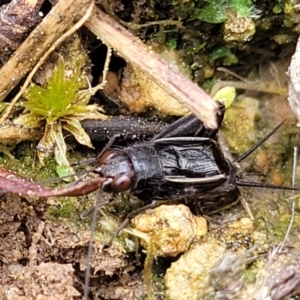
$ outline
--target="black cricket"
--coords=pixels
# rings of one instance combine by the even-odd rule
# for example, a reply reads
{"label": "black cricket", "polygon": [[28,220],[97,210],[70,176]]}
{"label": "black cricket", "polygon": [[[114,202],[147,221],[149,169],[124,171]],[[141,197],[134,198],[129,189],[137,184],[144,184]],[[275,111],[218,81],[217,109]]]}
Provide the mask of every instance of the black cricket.
{"label": "black cricket", "polygon": [[[103,188],[104,192],[115,193],[128,191],[145,202],[145,206],[129,215],[127,220],[146,209],[155,207],[164,202],[173,202],[178,201],[187,203],[199,213],[210,214],[237,202],[240,195],[239,186],[254,186],[294,190],[294,188],[254,182],[244,181],[242,174],[235,165],[251,153],[279,128],[281,124],[274,129],[253,147],[233,162],[226,159],[218,142],[218,130],[207,129],[201,121],[191,114],[183,117],[169,126],[153,137],[151,141],[136,143],[124,148],[115,147],[107,150],[98,157],[96,171],[100,176],[108,179]],[[216,118],[220,127],[225,111],[224,105],[220,103]]]}
{"label": "black cricket", "polygon": [[[245,158],[257,148],[279,128],[283,122],[276,127],[259,142],[233,162],[226,158],[218,142],[218,131],[224,116],[225,109],[223,103],[219,103],[219,108],[215,117],[218,123],[217,130],[212,130],[205,127],[203,123],[191,114],[181,118],[164,129],[147,142],[134,143],[127,147],[111,147],[112,140],[97,158],[95,170],[100,176],[107,179],[103,184],[95,207],[89,213],[93,211],[93,219],[91,229],[92,234],[95,229],[97,210],[99,204],[101,192],[117,193],[127,191],[144,201],[145,206],[129,214],[115,233],[114,237],[126,226],[130,219],[148,208],[153,208],[163,203],[184,202],[190,206],[194,212],[208,214],[216,212],[235,204],[240,198],[239,186],[252,186],[292,190],[298,190],[292,187],[285,187],[269,184],[245,181],[236,164]],[[87,300],[90,274],[90,267],[88,262],[86,272],[84,294],[83,298]],[[89,244],[87,261],[90,262],[92,251],[92,238]]]}

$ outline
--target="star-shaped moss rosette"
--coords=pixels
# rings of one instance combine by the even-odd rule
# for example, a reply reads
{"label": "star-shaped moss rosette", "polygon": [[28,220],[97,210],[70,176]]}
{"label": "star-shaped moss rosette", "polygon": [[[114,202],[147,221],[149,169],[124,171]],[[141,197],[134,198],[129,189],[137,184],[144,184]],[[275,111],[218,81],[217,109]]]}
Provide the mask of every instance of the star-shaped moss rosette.
{"label": "star-shaped moss rosette", "polygon": [[87,105],[92,94],[89,90],[83,90],[79,91],[80,86],[82,86],[82,80],[85,80],[80,68],[74,69],[70,76],[66,77],[65,66],[63,59],[59,59],[58,63],[50,79],[46,88],[33,84],[25,91],[24,96],[26,99],[23,104],[27,111],[14,120],[14,123],[28,127],[35,128],[45,126],[45,132],[37,147],[39,160],[42,161],[54,151],[56,160],[59,165],[69,165],[66,155],[67,149],[63,134],[63,130],[70,132],[80,144],[93,148],[89,137],[82,127],[80,121],[86,119],[105,119],[108,117],[103,115],[101,107],[95,104]]}

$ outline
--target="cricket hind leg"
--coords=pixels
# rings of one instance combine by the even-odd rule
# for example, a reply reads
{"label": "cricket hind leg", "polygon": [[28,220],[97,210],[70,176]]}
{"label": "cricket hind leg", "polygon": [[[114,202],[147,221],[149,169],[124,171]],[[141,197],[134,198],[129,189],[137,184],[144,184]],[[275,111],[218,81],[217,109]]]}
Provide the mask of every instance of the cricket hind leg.
{"label": "cricket hind leg", "polygon": [[[214,210],[209,210],[207,213],[203,207],[198,208],[197,214],[201,214],[210,224],[214,224],[219,227],[221,227],[225,226],[229,223],[233,222],[235,220],[229,220],[225,221],[223,220],[219,220],[214,217],[216,214],[220,214],[223,211],[229,209],[234,206],[240,203],[247,214],[252,221],[255,220],[253,213],[252,213],[250,205],[248,203],[238,190],[238,192],[232,194],[233,197],[236,198],[233,202],[231,198],[231,200],[229,201],[223,198],[224,204],[218,208],[216,206]],[[219,201],[221,200],[223,199],[219,199]]]}
{"label": "cricket hind leg", "polygon": [[227,186],[227,189],[224,193],[224,189],[217,189],[214,194],[211,195],[211,197],[206,196],[205,199],[193,202],[193,206],[189,205],[194,213],[197,215],[203,215],[210,216],[222,212],[222,211],[230,208],[235,205],[241,201],[241,197],[240,192],[235,185]]}

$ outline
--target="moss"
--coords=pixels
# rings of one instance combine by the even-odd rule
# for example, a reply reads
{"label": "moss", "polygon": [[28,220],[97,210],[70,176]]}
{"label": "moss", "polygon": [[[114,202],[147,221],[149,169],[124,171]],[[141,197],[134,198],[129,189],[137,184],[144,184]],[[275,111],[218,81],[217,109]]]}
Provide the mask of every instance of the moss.
{"label": "moss", "polygon": [[25,96],[27,100],[24,105],[28,110],[35,114],[43,117],[50,126],[60,118],[64,116],[81,112],[80,108],[72,105],[76,98],[76,94],[81,84],[80,75],[80,71],[77,69],[73,75],[69,78],[65,77],[64,73],[65,71],[65,67],[63,61],[59,59],[59,63],[48,83],[47,89],[34,84],[30,86],[25,93]]}
{"label": "moss", "polygon": [[[31,178],[37,181],[45,180],[51,178],[56,178],[57,174],[55,170],[57,165],[54,159],[50,158],[46,160],[44,165],[40,164],[36,159],[36,153],[32,144],[28,143],[22,143],[13,151],[9,152],[9,156],[4,153],[0,156],[0,166],[10,170],[28,178]],[[9,151],[6,146],[5,151]]]}
{"label": "moss", "polygon": [[198,19],[206,22],[215,24],[222,23],[228,19],[228,11],[232,11],[234,13],[239,17],[245,18],[253,15],[255,9],[251,0],[233,0],[229,1],[223,0],[219,0],[215,1],[208,1],[204,2],[203,7],[196,9],[191,19]]}
{"label": "moss", "polygon": [[[76,33],[65,42],[51,55],[38,72],[35,77],[35,81],[25,92],[22,104],[25,108],[24,112],[13,120],[15,125],[32,129],[43,129],[44,133],[37,146],[38,152],[38,157],[41,162],[54,153],[57,164],[69,167],[69,163],[66,155],[67,149],[62,130],[66,131],[72,134],[79,143],[88,147],[93,148],[89,137],[82,127],[80,121],[87,119],[105,119],[108,117],[103,115],[101,107],[95,104],[89,104],[89,100],[96,89],[87,89],[89,80],[91,80],[91,64],[86,51],[81,40]],[[70,167],[68,172],[72,172]]]}
{"label": "moss", "polygon": [[225,133],[226,141],[232,153],[241,154],[248,150],[254,143],[254,137],[255,121],[260,113],[258,107],[258,101],[252,98],[246,98],[231,105],[231,106],[226,112],[224,120],[222,127]]}
{"label": "moss", "polygon": [[47,214],[50,218],[51,219],[55,220],[56,219],[60,219],[64,218],[67,219],[71,219],[74,221],[75,218],[79,216],[78,211],[78,210],[74,204],[74,200],[77,202],[79,200],[77,200],[70,198],[66,197],[59,200],[59,205],[56,207],[52,206],[48,208],[47,213]]}

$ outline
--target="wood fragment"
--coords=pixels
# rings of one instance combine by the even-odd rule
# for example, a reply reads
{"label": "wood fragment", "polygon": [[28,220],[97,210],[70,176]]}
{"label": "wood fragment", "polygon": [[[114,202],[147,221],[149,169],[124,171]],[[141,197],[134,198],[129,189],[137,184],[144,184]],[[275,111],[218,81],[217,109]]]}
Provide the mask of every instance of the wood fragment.
{"label": "wood fragment", "polygon": [[136,37],[122,26],[115,20],[103,12],[99,9],[95,7],[91,16],[85,24],[86,27],[97,36],[106,44],[113,49],[126,60],[138,67],[146,74],[171,95],[186,106],[208,127],[213,129],[217,127],[216,113],[218,109],[217,103],[202,89],[176,70],[151,49],[151,47],[144,44]]}
{"label": "wood fragment", "polygon": [[289,79],[288,82],[288,99],[291,109],[296,116],[298,120],[297,126],[300,127],[300,37],[299,37],[294,55],[292,57],[290,65],[287,74]]}
{"label": "wood fragment", "polygon": [[5,141],[5,143],[12,144],[16,144],[22,141],[39,141],[42,136],[42,128],[30,128],[23,126],[17,125],[10,121],[8,121],[1,125],[0,126],[0,139],[1,141]]}

